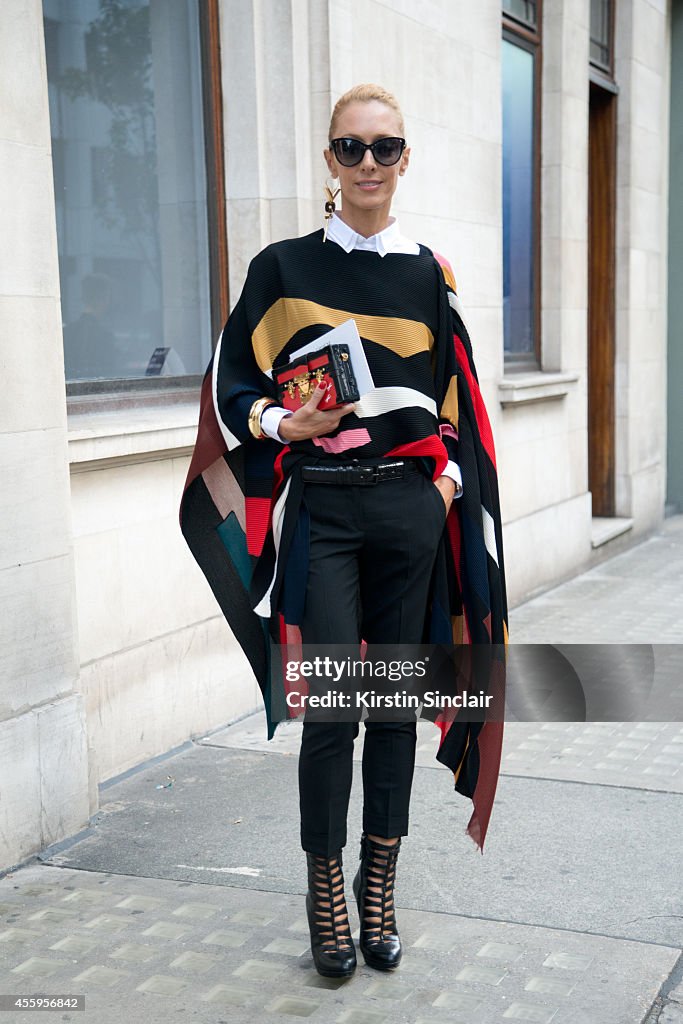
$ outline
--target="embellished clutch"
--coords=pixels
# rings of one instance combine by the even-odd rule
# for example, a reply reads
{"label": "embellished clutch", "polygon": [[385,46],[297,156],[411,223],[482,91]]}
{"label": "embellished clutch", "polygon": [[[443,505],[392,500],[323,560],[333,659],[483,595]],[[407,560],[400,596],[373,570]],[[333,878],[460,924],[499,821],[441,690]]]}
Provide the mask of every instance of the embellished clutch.
{"label": "embellished clutch", "polygon": [[357,401],[360,397],[348,344],[331,343],[318,350],[305,353],[291,362],[279,367],[273,366],[272,375],[276,385],[279,403],[288,410],[294,412],[308,401],[319,383],[325,383],[330,386],[317,407],[322,410],[334,408],[346,403]]}

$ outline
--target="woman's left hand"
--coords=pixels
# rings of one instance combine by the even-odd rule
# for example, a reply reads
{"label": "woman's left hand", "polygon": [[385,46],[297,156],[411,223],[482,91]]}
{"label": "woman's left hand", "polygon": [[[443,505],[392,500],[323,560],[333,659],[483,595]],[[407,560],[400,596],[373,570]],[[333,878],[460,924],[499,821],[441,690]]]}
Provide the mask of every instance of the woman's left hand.
{"label": "woman's left hand", "polygon": [[446,475],[442,475],[435,480],[435,485],[440,491],[446,507],[446,512],[448,515],[456,490],[456,483],[452,478]]}

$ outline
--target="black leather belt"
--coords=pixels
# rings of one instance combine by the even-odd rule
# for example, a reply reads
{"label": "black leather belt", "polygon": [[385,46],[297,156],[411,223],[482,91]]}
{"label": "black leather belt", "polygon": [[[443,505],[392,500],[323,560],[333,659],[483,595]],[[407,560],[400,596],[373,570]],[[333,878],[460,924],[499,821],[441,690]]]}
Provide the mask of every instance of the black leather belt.
{"label": "black leather belt", "polygon": [[374,465],[350,464],[336,465],[305,465],[301,467],[301,474],[304,481],[315,483],[346,484],[374,485],[385,480],[398,479],[403,478],[407,472],[419,472],[418,466],[411,460],[397,460],[378,463]]}

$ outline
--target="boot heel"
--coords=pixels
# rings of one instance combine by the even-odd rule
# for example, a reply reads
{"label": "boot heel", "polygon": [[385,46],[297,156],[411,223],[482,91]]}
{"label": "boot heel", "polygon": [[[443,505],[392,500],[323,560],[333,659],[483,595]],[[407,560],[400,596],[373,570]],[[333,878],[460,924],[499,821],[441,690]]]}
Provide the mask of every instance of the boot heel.
{"label": "boot heel", "polygon": [[360,864],[352,885],[358,908],[360,923],[360,934],[359,945],[367,965],[380,970],[391,970],[399,965],[402,955],[402,948],[397,929],[394,906],[394,887],[396,863],[401,842],[400,836],[394,845],[376,843],[363,832],[361,840]]}
{"label": "boot heel", "polygon": [[332,858],[307,853],[308,881],[309,890],[306,896],[306,907],[311,937],[311,949],[314,962],[318,973],[326,977],[348,977],[353,973],[357,965],[356,951],[351,934],[346,907],[342,866],[342,853],[340,849]]}

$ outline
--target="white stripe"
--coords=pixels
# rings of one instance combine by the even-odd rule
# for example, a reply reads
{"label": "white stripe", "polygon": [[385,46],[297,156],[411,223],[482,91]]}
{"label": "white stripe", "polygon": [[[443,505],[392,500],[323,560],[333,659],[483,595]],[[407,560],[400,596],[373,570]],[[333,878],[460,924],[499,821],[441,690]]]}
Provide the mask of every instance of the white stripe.
{"label": "white stripe", "polygon": [[286,500],[290,487],[291,477],[288,477],[284,488],[273,509],[273,538],[276,554],[273,575],[267,591],[253,610],[261,617],[271,618],[270,598],[277,573],[280,542]]}
{"label": "white stripe", "polygon": [[363,395],[357,403],[354,412],[357,417],[361,418],[377,416],[396,409],[414,406],[422,407],[437,417],[437,407],[435,401],[421,392],[411,388],[403,387],[384,387],[382,388],[375,388]]}
{"label": "white stripe", "polygon": [[449,303],[456,311],[460,317],[465,327],[467,328],[466,318],[465,317],[463,304],[457,294],[450,290],[448,292]]}
{"label": "white stripe", "polygon": [[220,334],[214,355],[214,359],[212,369],[212,394],[215,413],[222,435],[229,451],[237,447],[242,443],[232,433],[228,428],[221,416],[218,405],[217,396],[217,383],[218,369],[221,345],[223,337],[223,329]]}
{"label": "white stripe", "polygon": [[489,512],[482,506],[482,523],[486,549],[496,563],[496,565],[499,565],[498,561],[496,540],[495,535],[494,522]]}

